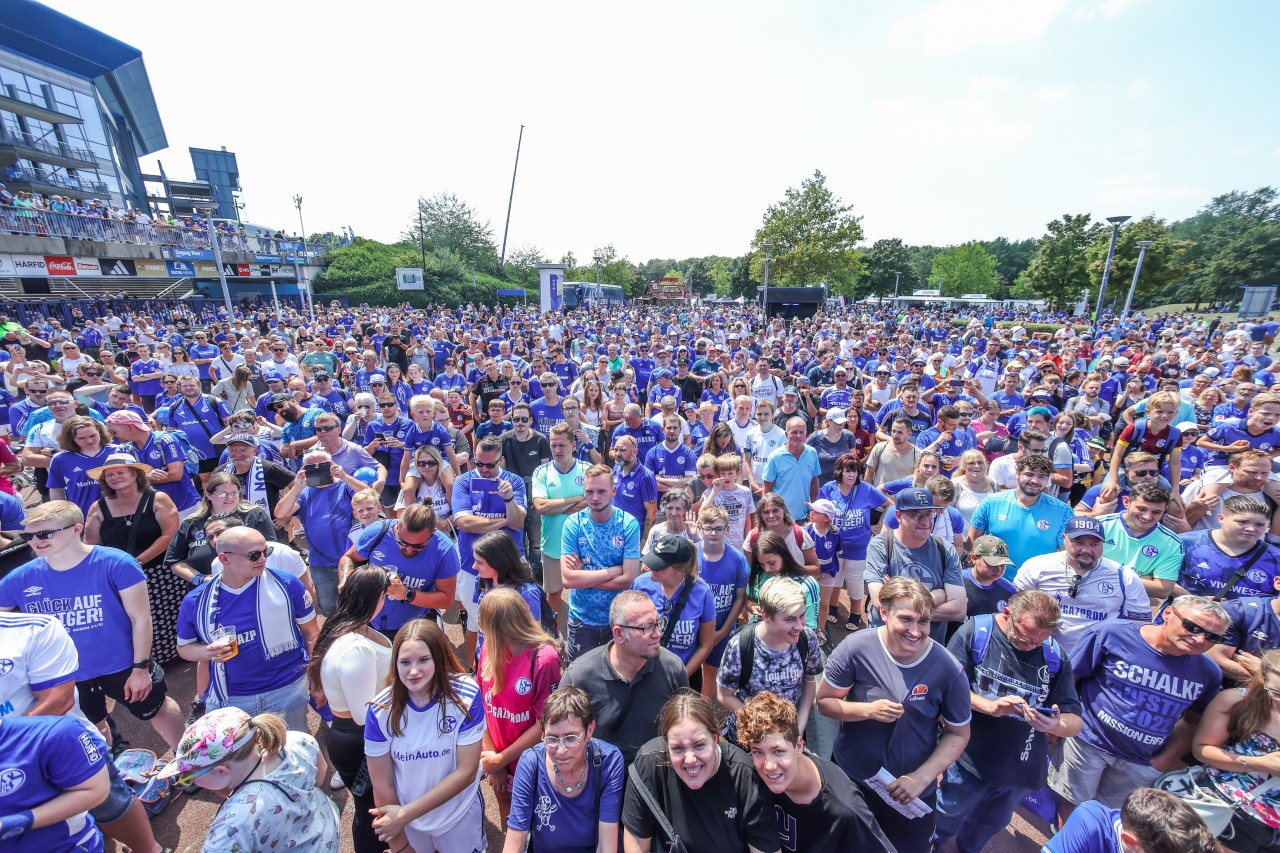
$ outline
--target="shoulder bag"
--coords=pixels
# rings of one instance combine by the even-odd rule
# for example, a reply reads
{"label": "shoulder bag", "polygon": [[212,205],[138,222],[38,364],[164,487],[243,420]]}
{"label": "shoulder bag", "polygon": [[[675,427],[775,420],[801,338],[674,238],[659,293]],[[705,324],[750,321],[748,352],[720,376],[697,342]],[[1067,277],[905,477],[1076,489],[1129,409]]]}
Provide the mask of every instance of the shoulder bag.
{"label": "shoulder bag", "polygon": [[662,833],[669,841],[664,845],[655,837],[652,849],[657,853],[689,853],[688,849],[679,836],[665,814],[661,809],[633,763],[628,770],[630,784],[641,798],[657,824]]}

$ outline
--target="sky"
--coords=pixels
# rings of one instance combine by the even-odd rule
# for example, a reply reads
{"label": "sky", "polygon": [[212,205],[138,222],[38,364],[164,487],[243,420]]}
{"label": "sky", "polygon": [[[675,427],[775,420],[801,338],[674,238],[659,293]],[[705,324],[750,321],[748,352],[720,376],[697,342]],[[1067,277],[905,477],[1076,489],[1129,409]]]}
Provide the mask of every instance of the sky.
{"label": "sky", "polygon": [[1280,183],[1280,111],[1275,110],[1277,3],[1261,0],[1209,4],[1180,0],[935,0],[792,2],[515,3],[320,3],[224,1],[147,7],[96,0],[47,0],[52,6],[142,50],[171,147],[143,160],[148,172],[158,158],[172,177],[192,176],[187,147],[226,148],[237,153],[247,221],[297,230],[293,197],[300,193],[308,232],[352,228],[357,235],[394,242],[416,214],[415,199],[447,191],[468,202],[502,242],[519,127],[525,125],[507,247],[537,247],[551,261],[571,250],[581,262],[606,243],[631,260],[745,254],[768,206],[820,169],[830,189],[861,216],[867,242],[895,236],[910,244],[949,245],[975,239],[1039,237],[1047,222],[1067,213],[1185,218],[1218,194]]}

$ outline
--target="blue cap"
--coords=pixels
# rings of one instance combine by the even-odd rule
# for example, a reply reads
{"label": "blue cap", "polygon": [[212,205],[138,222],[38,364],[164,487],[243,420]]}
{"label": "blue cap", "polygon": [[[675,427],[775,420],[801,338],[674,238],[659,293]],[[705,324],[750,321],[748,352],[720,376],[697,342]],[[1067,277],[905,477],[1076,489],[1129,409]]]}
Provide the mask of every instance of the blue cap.
{"label": "blue cap", "polygon": [[652,375],[654,379],[671,378],[672,374],[670,370],[663,368],[654,371]]}
{"label": "blue cap", "polygon": [[1102,524],[1095,518],[1087,516],[1073,516],[1066,525],[1065,536],[1074,539],[1083,536],[1091,536],[1105,542],[1105,534]]}
{"label": "blue cap", "polygon": [[895,499],[895,508],[897,512],[916,510],[935,510],[942,508],[936,504],[933,494],[923,487],[910,487],[899,492]]}
{"label": "blue cap", "polygon": [[276,371],[272,370],[270,371],[264,371],[263,376],[264,380],[269,382],[274,381],[283,381],[283,375]]}

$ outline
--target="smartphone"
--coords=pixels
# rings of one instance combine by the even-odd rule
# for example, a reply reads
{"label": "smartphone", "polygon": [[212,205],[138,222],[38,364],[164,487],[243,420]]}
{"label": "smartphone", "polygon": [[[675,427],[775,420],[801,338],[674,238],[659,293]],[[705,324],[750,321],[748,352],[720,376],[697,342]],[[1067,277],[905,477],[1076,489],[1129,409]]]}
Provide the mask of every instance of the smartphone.
{"label": "smartphone", "polygon": [[1047,707],[1028,706],[1033,710],[1039,713],[1052,716],[1060,713],[1058,709]]}
{"label": "smartphone", "polygon": [[472,492],[497,492],[499,481],[496,479],[490,479],[478,477],[472,480],[470,488]]}
{"label": "smartphone", "polygon": [[331,462],[319,462],[304,465],[307,486],[323,486],[332,484],[334,482],[331,469]]}

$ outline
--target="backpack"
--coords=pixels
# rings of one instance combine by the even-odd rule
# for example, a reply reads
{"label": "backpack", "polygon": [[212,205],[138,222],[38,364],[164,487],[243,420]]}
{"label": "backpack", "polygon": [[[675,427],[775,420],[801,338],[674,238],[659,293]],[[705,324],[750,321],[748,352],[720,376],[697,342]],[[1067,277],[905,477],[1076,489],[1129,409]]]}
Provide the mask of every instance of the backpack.
{"label": "backpack", "polygon": [[534,585],[538,592],[540,609],[540,624],[544,631],[553,637],[559,637],[558,624],[558,615],[555,609],[551,607],[545,590],[542,586],[535,583]]}
{"label": "backpack", "polygon": [[135,798],[141,802],[148,817],[154,817],[164,811],[170,801],[173,777],[157,778],[158,774],[165,768],[168,762],[158,760],[156,754],[150,750],[137,748],[123,750],[114,760],[115,767]]}
{"label": "backpack", "polygon": [[[1121,458],[1121,466],[1129,453],[1135,450],[1141,450],[1147,428],[1147,420],[1144,416],[1133,422],[1133,433]],[[1155,454],[1159,463],[1162,467],[1167,463],[1173,449],[1180,446],[1181,433],[1176,427],[1170,426],[1169,437],[1164,447],[1158,449]]]}
{"label": "backpack", "polygon": [[158,434],[170,438],[178,443],[184,455],[184,471],[191,476],[199,474],[202,457],[199,451],[192,446],[188,437],[183,430],[161,430]]}
{"label": "backpack", "polygon": [[[970,660],[975,667],[980,665],[985,656],[993,630],[994,622],[994,614],[982,614],[974,617],[975,628],[970,650]],[[1060,670],[1062,662],[1062,654],[1060,646],[1054,638],[1050,637],[1043,642],[1042,646],[1047,667],[1049,680],[1054,679]]]}
{"label": "backpack", "polygon": [[[741,670],[739,676],[736,689],[745,692],[748,688],[754,665],[755,627],[761,621],[753,617],[738,633],[739,641]],[[809,653],[809,641],[808,628],[803,628],[797,642],[797,646],[801,657],[802,670]],[[749,638],[749,642],[743,641]]]}

